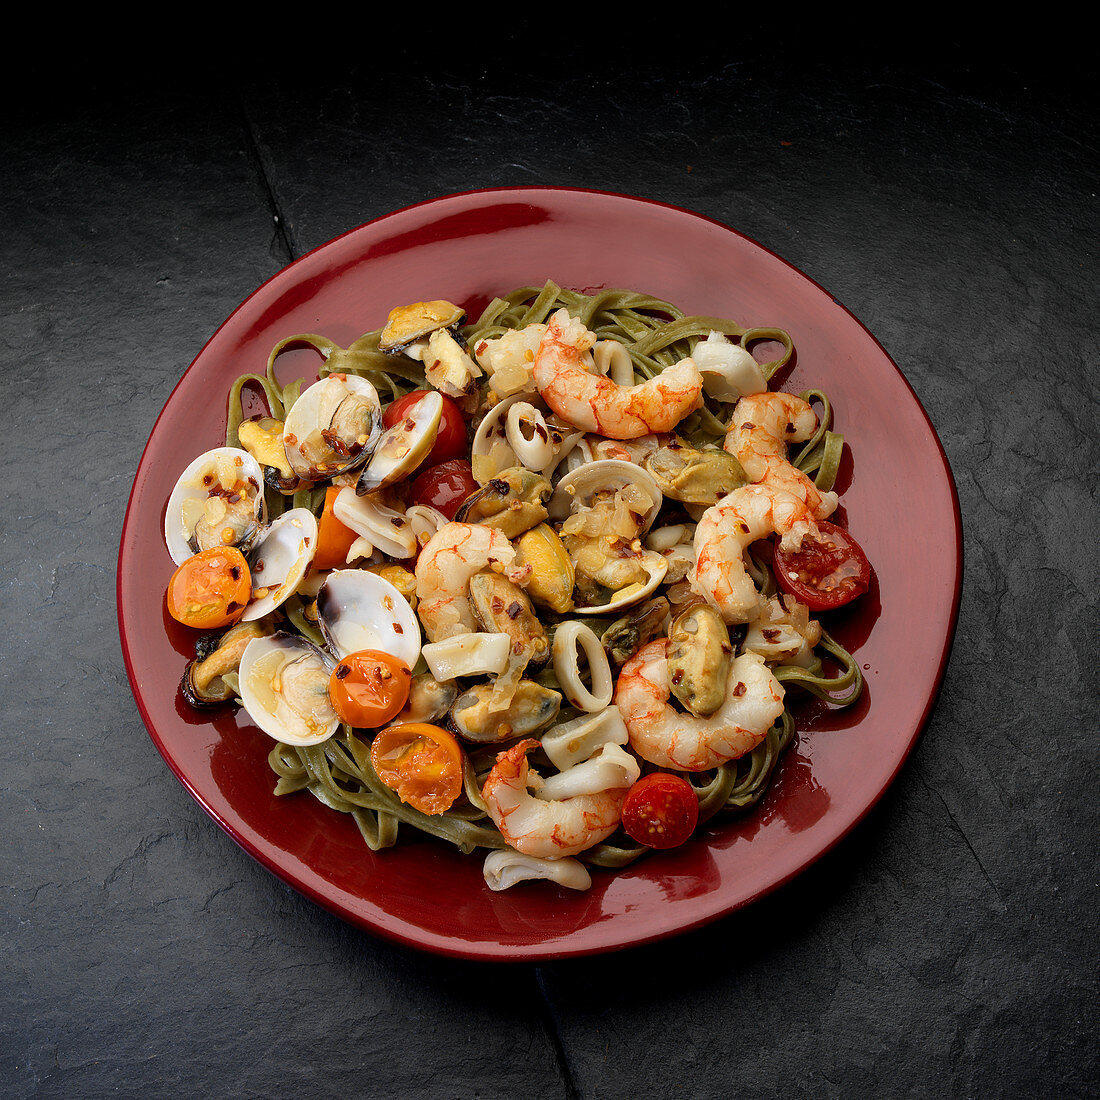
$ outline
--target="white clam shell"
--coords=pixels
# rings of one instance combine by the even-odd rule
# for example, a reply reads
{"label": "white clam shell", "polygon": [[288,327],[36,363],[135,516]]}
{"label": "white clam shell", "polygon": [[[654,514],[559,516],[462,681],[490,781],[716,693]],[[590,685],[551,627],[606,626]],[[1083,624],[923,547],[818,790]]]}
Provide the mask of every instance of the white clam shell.
{"label": "white clam shell", "polygon": [[571,470],[560,479],[548,505],[549,517],[554,520],[565,520],[577,506],[586,506],[598,492],[618,489],[632,483],[644,489],[653,502],[644,519],[642,533],[648,532],[655,521],[663,502],[663,496],[650,472],[635,464],[621,459],[603,459],[586,463]]}
{"label": "white clam shell", "polygon": [[341,725],[328,697],[328,681],[334,664],[323,652],[307,640],[297,635],[277,634],[253,639],[245,648],[239,666],[240,695],[246,712],[255,724],[272,738],[285,744],[311,745],[326,741]]}
{"label": "white clam shell", "polygon": [[397,588],[380,576],[367,570],[345,569],[331,572],[317,595],[318,621],[327,645],[338,660],[360,650],[380,650],[402,661],[411,669],[416,665],[421,649],[421,633],[418,619],[408,602]]}
{"label": "white clam shell", "polygon": [[199,508],[211,493],[203,482],[204,475],[214,470],[220,462],[233,462],[242,479],[254,486],[252,497],[254,517],[259,525],[265,521],[265,512],[263,471],[255,458],[241,448],[219,447],[205,452],[193,460],[179,477],[167,504],[164,522],[165,543],[173,562],[178,566],[195,554],[189,543],[194,526],[185,520],[188,507]]}
{"label": "white clam shell", "polygon": [[[367,380],[356,375],[330,374],[307,387],[293,404],[284,421],[283,434],[284,447],[287,458],[296,475],[305,480],[320,480],[361,465],[370,454],[381,431],[381,402],[375,387]],[[327,428],[337,407],[349,393],[359,395],[374,411],[373,425],[369,436],[361,450],[345,461],[335,462],[332,467],[322,471],[314,469],[309,459],[302,453],[301,442],[310,438],[313,431]]]}
{"label": "white clam shell", "polygon": [[664,580],[669,568],[669,561],[663,555],[647,550],[642,554],[642,565],[647,574],[647,580],[629,586],[616,593],[607,603],[597,606],[576,606],[575,611],[579,614],[604,614],[617,612],[640,602],[650,597]]}
{"label": "white clam shell", "polygon": [[316,551],[318,539],[318,523],[313,513],[305,508],[290,509],[276,518],[250,553],[249,562],[252,575],[252,597],[241,620],[248,621],[259,619],[273,611],[295,593],[308,572]]}

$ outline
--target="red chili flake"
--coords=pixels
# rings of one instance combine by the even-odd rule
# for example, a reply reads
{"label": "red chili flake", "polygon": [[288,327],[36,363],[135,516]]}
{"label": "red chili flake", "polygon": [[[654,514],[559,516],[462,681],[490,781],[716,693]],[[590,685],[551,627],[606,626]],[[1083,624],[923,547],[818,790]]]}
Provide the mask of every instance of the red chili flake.
{"label": "red chili flake", "polygon": [[747,689],[745,684],[742,682],[738,682],[736,686],[733,688],[732,693],[735,697],[740,697],[744,695]]}
{"label": "red chili flake", "polygon": [[350,672],[350,666],[342,662],[335,670],[335,676],[340,680],[344,679]]}

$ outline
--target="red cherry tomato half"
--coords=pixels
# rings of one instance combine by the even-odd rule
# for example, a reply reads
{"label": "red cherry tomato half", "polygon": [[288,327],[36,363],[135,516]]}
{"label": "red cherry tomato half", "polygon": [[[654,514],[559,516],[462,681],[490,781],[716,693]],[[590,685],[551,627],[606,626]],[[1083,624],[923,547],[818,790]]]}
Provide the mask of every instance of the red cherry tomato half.
{"label": "red cherry tomato half", "polygon": [[653,772],[641,778],[630,788],[623,806],[622,826],[629,836],[640,844],[656,849],[665,849],[679,846],[691,836],[698,824],[699,808],[698,796],[690,783],[682,777],[665,772]]}
{"label": "red cherry tomato half", "polygon": [[[466,423],[458,404],[451,398],[441,394],[443,401],[443,410],[435,443],[421,466],[425,468],[467,455],[468,445]],[[433,391],[421,389],[409,393],[391,403],[383,413],[383,425],[388,429],[398,423],[408,410],[426,394]]]}
{"label": "red cherry tomato half", "polygon": [[408,504],[425,504],[435,508],[452,521],[458,508],[467,497],[480,488],[473,476],[470,463],[463,459],[453,459],[435,466],[425,469],[410,482],[407,500]]}
{"label": "red cherry tomato half", "polygon": [[844,605],[868,590],[871,577],[871,569],[868,559],[856,541],[844,529],[826,521],[818,521],[819,537],[805,537],[798,551],[786,551],[777,543],[774,553],[774,568],[776,584],[814,611],[825,611]]}

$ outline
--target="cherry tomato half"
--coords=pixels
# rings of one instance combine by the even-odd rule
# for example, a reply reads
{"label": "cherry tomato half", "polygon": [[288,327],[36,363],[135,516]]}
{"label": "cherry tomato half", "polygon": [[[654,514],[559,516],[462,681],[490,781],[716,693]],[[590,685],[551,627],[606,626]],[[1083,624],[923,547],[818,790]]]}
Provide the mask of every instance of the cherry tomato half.
{"label": "cherry tomato half", "polygon": [[251,574],[245,558],[236,547],[215,547],[203,551],[187,559],[177,568],[169,582],[166,595],[168,610],[172,617],[184,625],[198,629],[208,630],[233,624],[241,617],[251,597]]}
{"label": "cherry tomato half", "polygon": [[[466,422],[458,404],[448,396],[440,394],[443,398],[443,410],[435,443],[422,465],[426,468],[453,459],[465,456],[468,449]],[[383,413],[383,425],[388,429],[396,425],[409,409],[426,394],[433,391],[422,389],[413,391],[392,402]]]}
{"label": "cherry tomato half", "polygon": [[698,822],[699,810],[698,796],[690,783],[681,777],[667,772],[652,772],[636,781],[628,792],[623,807],[622,826],[629,836],[637,842],[655,849],[665,849],[679,846],[692,835]]}
{"label": "cherry tomato half", "polygon": [[320,571],[346,566],[348,552],[358,536],[355,532],[343,524],[333,513],[333,505],[341,489],[337,486],[326,488],[323,510],[318,523],[318,541],[312,565],[312,569]]}
{"label": "cherry tomato half", "polygon": [[407,501],[411,504],[426,504],[435,508],[451,520],[466,497],[480,488],[473,476],[470,463],[463,459],[454,459],[425,469],[410,482]]}
{"label": "cherry tomato half", "polygon": [[454,736],[440,727],[425,723],[409,723],[386,728],[376,735],[371,747],[371,760],[379,779],[398,794],[401,800],[426,814],[438,815],[450,808],[463,790],[464,753]]}
{"label": "cherry tomato half", "polygon": [[819,537],[805,537],[798,551],[785,551],[777,543],[774,553],[774,568],[776,583],[785,591],[815,611],[829,610],[844,605],[868,590],[872,573],[868,559],[858,544],[844,529],[826,521],[818,521]]}
{"label": "cherry tomato half", "polygon": [[350,654],[339,661],[330,676],[329,695],[333,708],[342,721],[357,728],[368,729],[380,727],[395,717],[407,701],[411,683],[411,672],[404,662],[383,651],[364,650]]}

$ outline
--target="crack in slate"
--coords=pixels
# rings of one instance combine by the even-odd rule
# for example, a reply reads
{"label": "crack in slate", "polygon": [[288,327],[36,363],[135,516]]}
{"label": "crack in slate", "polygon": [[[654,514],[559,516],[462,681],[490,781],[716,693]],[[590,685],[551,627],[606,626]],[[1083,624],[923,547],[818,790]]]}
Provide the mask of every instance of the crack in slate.
{"label": "crack in slate", "polygon": [[285,263],[291,263],[298,257],[298,249],[272,184],[272,176],[256,135],[255,129],[243,100],[240,105],[241,123],[245,139],[247,156],[254,167],[276,231],[276,247],[282,254]]}
{"label": "crack in slate", "polygon": [[581,1094],[577,1088],[566,1054],[557,1018],[551,1006],[551,999],[547,990],[541,969],[536,968],[534,974],[540,996],[544,1025],[549,1036],[562,1081],[566,1100],[581,1100]]}

